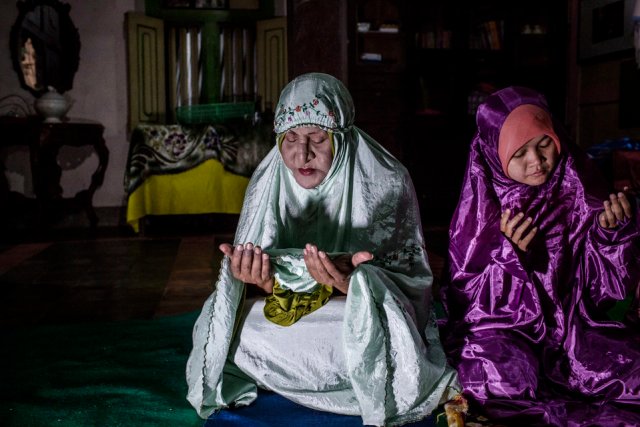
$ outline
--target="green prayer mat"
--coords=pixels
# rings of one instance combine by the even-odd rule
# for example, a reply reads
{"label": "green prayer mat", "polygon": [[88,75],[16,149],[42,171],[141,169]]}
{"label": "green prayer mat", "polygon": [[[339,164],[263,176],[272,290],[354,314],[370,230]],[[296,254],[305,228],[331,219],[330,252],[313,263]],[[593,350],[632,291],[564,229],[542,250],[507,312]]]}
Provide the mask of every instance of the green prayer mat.
{"label": "green prayer mat", "polygon": [[25,328],[3,328],[1,332],[2,346],[0,358],[3,367],[0,379],[0,426],[83,426],[202,426],[203,422],[186,400],[185,364],[191,348],[191,334],[198,312],[156,319],[41,326]]}

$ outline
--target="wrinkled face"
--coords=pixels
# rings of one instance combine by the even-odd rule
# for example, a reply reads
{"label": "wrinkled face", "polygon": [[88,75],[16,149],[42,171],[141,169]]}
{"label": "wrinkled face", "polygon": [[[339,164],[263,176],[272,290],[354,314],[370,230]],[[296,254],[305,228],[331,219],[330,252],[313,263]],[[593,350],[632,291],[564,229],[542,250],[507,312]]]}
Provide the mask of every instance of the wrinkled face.
{"label": "wrinkled face", "polygon": [[530,140],[516,151],[509,161],[507,169],[510,178],[518,182],[532,186],[537,186],[546,182],[550,177],[557,162],[558,154],[555,144],[552,138],[546,135],[542,135]]}
{"label": "wrinkled face", "polygon": [[333,156],[330,138],[327,132],[315,126],[301,127],[292,129],[286,132],[281,144],[281,152],[284,163],[292,172],[297,183],[303,188],[310,189],[318,186],[324,179],[327,175],[332,163]]}

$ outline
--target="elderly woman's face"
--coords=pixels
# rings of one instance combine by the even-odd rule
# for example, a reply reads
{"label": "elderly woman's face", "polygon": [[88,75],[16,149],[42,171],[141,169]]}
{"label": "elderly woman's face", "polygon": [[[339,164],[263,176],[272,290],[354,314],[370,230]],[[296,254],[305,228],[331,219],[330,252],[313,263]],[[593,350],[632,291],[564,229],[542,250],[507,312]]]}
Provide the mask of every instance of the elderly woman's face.
{"label": "elderly woman's face", "polygon": [[331,143],[329,135],[326,131],[314,126],[308,127],[300,127],[292,129],[286,132],[281,144],[281,152],[284,163],[292,172],[297,183],[302,187],[308,189],[316,187],[322,182],[329,172],[333,158]]}

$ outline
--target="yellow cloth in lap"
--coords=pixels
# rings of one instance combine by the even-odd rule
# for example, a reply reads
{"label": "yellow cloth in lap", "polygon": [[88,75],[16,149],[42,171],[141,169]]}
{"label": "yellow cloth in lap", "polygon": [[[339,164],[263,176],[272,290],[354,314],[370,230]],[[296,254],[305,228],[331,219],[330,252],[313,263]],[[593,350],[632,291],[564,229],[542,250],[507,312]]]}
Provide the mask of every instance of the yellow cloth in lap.
{"label": "yellow cloth in lap", "polygon": [[280,287],[279,283],[275,281],[273,293],[265,299],[264,314],[268,320],[281,326],[289,326],[296,322],[302,317],[311,313],[326,304],[333,291],[332,286],[322,285],[314,291],[309,293],[295,292]]}
{"label": "yellow cloth in lap", "polygon": [[191,169],[177,174],[155,175],[150,176],[128,197],[127,216],[127,221],[138,233],[138,220],[147,215],[197,214],[210,213],[225,213],[236,214],[241,212],[244,194],[250,179],[226,171],[221,163],[213,158]]}

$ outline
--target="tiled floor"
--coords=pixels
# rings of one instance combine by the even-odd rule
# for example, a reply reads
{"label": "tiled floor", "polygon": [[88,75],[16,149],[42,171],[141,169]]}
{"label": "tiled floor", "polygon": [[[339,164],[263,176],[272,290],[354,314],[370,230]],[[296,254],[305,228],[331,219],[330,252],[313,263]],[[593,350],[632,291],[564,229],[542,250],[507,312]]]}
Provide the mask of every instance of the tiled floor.
{"label": "tiled floor", "polygon": [[[122,232],[101,232],[88,236],[78,233],[60,231],[42,239],[31,238],[24,242],[0,243],[0,283],[4,296],[0,300],[0,326],[135,319],[144,319],[199,310],[212,289],[221,257],[217,247],[219,243],[232,241],[235,222],[227,219],[225,224],[213,231],[207,226],[203,232],[194,232],[192,226],[187,233],[182,233],[171,223],[168,229],[160,232],[158,226],[144,237]],[[437,277],[441,273],[446,247],[446,230],[441,227],[425,227],[425,234],[432,268]]]}
{"label": "tiled floor", "polygon": [[144,319],[199,310],[211,292],[221,257],[217,247],[219,243],[232,240],[238,216],[223,218],[215,228],[208,223],[155,223],[145,236],[134,235],[129,229],[100,229],[92,233],[85,229],[61,229],[49,230],[39,235],[26,229],[21,240],[15,232],[10,239],[0,239],[0,287],[4,294],[0,301],[0,326],[136,319]]}
{"label": "tiled floor", "polygon": [[178,238],[124,238],[19,244],[0,253],[0,262],[3,272],[0,281],[5,296],[0,303],[0,322],[7,324],[54,323],[101,320],[143,319],[165,314],[181,313],[199,308],[211,289],[212,270],[216,256],[213,250],[214,236]]}

